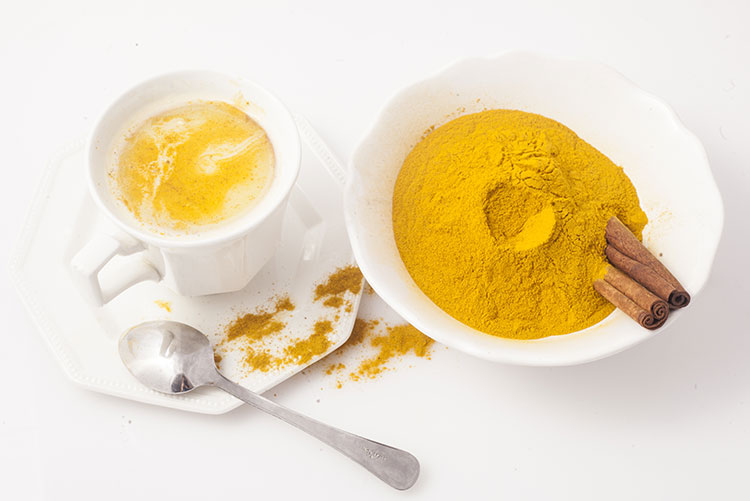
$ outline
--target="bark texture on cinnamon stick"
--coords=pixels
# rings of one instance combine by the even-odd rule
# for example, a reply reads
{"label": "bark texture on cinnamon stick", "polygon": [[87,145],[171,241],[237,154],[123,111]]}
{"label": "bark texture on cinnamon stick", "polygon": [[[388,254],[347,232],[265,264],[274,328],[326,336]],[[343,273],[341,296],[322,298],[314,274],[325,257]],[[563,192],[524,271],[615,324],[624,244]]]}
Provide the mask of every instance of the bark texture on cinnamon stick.
{"label": "bark texture on cinnamon stick", "polygon": [[655,295],[643,286],[632,279],[627,275],[616,268],[609,266],[603,279],[614,287],[642,308],[651,313],[655,321],[664,321],[668,317],[669,311],[669,304]]}
{"label": "bark texture on cinnamon stick", "polygon": [[593,286],[596,291],[646,329],[654,330],[663,324],[666,317],[657,321],[651,313],[637,304],[604,279],[599,279],[594,282]]}
{"label": "bark texture on cinnamon stick", "polygon": [[629,276],[634,280],[665,301],[669,302],[670,295],[674,292],[674,287],[661,276],[649,267],[625,255],[612,246],[608,246],[605,251],[607,257],[611,264]]}
{"label": "bark texture on cinnamon stick", "polygon": [[[607,255],[613,265],[625,272],[652,292],[666,301],[674,308],[681,308],[687,306],[690,301],[690,296],[681,284],[674,276],[638,239],[617,217],[613,216],[608,222],[605,233],[608,244]],[[615,261],[610,255],[614,255]]]}

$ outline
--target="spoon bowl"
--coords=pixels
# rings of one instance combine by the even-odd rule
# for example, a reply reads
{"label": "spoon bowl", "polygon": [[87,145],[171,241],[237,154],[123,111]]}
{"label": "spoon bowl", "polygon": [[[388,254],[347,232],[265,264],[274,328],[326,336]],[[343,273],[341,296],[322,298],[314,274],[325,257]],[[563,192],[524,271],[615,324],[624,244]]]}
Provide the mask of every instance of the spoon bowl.
{"label": "spoon bowl", "polygon": [[269,400],[225,378],[215,367],[213,348],[205,335],[189,325],[171,321],[151,321],[135,326],[121,337],[118,348],[121,358],[128,370],[143,384],[157,391],[170,394],[183,394],[201,386],[216,386],[258,409],[277,417],[317,438],[355,461],[389,485],[400,490],[409,489],[416,481],[419,474],[419,461],[408,452],[346,432],[317,421]]}
{"label": "spoon bowl", "polygon": [[152,321],[137,325],[124,334],[119,343],[119,354],[129,371],[142,383],[160,392],[176,394],[189,392],[197,387],[215,383],[219,376],[215,366],[213,350],[207,337],[195,328],[182,323],[170,321]]}

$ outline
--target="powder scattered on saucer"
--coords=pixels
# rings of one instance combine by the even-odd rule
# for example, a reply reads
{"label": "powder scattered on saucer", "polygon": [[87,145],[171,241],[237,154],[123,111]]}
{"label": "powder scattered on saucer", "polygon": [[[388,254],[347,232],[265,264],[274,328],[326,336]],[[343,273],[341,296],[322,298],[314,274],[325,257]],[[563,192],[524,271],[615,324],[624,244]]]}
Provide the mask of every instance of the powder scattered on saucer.
{"label": "powder scattered on saucer", "polygon": [[322,320],[315,323],[313,334],[309,337],[301,340],[290,346],[285,349],[286,356],[283,361],[286,363],[294,363],[298,365],[306,364],[314,357],[326,352],[331,345],[331,342],[327,335],[334,330],[330,320]]}
{"label": "powder scattered on saucer", "polygon": [[[315,301],[323,300],[323,304],[328,307],[339,308],[346,303],[344,296],[346,292],[350,292],[355,295],[360,293],[363,282],[363,276],[358,267],[351,265],[346,267],[340,268],[330,275],[325,283],[317,284],[315,291]],[[351,311],[350,306],[347,312]]]}
{"label": "powder scattered on saucer", "polygon": [[248,371],[267,372],[288,365],[304,365],[314,358],[328,351],[332,343],[328,336],[333,330],[333,321],[326,319],[317,320],[311,333],[306,337],[292,341],[279,352],[271,349],[265,342],[275,334],[280,333],[286,325],[282,316],[285,312],[291,312],[296,308],[287,295],[277,299],[273,307],[257,310],[256,312],[239,315],[224,329],[225,336],[217,346],[215,358],[218,366],[227,351],[237,349],[242,350],[241,365]]}
{"label": "powder scattered on saucer", "polygon": [[264,339],[282,330],[286,324],[281,318],[282,313],[294,311],[295,307],[288,296],[283,296],[276,299],[272,307],[258,310],[252,313],[238,314],[235,319],[224,328],[224,336],[215,348],[215,359],[219,367],[225,353],[231,349],[239,349],[243,351],[243,365],[250,370],[258,370],[266,372],[280,365],[282,361],[272,357],[262,345]]}
{"label": "powder scattered on saucer", "polygon": [[[286,325],[285,316],[296,309],[288,296],[279,297],[272,306],[237,315],[224,329],[224,336],[216,347],[218,364],[224,357],[227,351],[242,350],[241,366],[248,371],[268,372],[289,365],[306,365],[314,358],[326,353],[333,345],[329,336],[334,330],[334,324],[341,319],[340,314],[342,310],[348,313],[352,312],[353,304],[346,296],[350,293],[355,296],[361,292],[363,284],[363,277],[358,267],[351,265],[334,270],[323,282],[316,285],[313,291],[313,300],[322,302],[324,306],[335,310],[331,318],[326,317],[318,319],[307,336],[299,339],[289,338],[284,331]],[[286,342],[279,346],[280,335]]]}
{"label": "powder scattered on saucer", "polygon": [[287,295],[278,299],[272,309],[264,310],[254,313],[249,313],[242,315],[238,315],[236,319],[226,328],[226,339],[230,341],[240,337],[245,337],[249,340],[254,341],[258,341],[271,334],[281,331],[286,324],[276,319],[276,316],[283,311],[292,311],[296,308]]}
{"label": "powder scattered on saucer", "polygon": [[171,312],[172,311],[171,306],[171,302],[164,300],[155,300],[154,303],[161,308],[167,311],[167,312]]}

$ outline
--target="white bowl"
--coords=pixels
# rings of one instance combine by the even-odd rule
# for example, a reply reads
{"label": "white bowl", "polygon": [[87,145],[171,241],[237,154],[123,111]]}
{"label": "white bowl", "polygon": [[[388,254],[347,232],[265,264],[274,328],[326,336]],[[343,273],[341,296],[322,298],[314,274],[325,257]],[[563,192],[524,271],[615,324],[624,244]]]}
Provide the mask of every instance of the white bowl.
{"label": "white bowl", "polygon": [[707,280],[722,230],[723,210],[720,194],[712,176],[704,149],[698,139],[682,125],[676,115],[664,102],[636,87],[615,71],[600,64],[555,59],[530,53],[512,52],[493,58],[464,59],[434,76],[403,89],[388,102],[355,151],[344,199],[346,222],[353,250],[362,272],[377,294],[407,321],[432,338],[451,347],[488,360],[525,365],[550,366],[579,364],[617,353],[663,331],[680,318],[682,311],[673,311],[664,327],[654,332],[643,329],[618,310],[599,323],[579,332],[533,340],[513,340],[485,334],[454,319],[432,302],[413,281],[399,256],[392,229],[392,195],[396,178],[404,159],[430,126],[442,124],[461,115],[492,108],[517,109],[537,113],[562,122],[624,169],[636,188],[649,222],[644,232],[644,243],[669,267],[695,299]]}

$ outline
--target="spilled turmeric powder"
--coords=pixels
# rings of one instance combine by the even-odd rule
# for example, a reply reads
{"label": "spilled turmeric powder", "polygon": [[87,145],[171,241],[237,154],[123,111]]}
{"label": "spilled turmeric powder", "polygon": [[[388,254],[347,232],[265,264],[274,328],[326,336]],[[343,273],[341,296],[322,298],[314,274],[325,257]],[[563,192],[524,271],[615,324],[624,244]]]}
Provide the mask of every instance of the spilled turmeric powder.
{"label": "spilled turmeric powder", "polygon": [[371,345],[378,350],[376,355],[361,362],[356,371],[349,375],[351,379],[357,380],[363,377],[372,378],[385,370],[388,362],[397,356],[404,355],[411,351],[418,357],[429,357],[430,349],[434,341],[409,324],[387,327],[387,334],[372,338]]}
{"label": "spilled turmeric powder", "polygon": [[261,349],[256,349],[248,346],[245,356],[243,358],[244,365],[252,370],[264,372],[269,372],[271,369],[279,367],[283,361],[281,358],[275,357],[268,351]]}
{"label": "spilled turmeric powder", "polygon": [[170,301],[162,300],[154,300],[155,304],[161,308],[168,312],[171,312],[172,310]]}
{"label": "spilled turmeric powder", "polygon": [[351,265],[337,269],[323,282],[315,286],[313,301],[322,301],[324,306],[340,310],[328,318],[321,318],[314,323],[312,331],[308,336],[297,339],[286,340],[286,346],[279,347],[273,340],[278,340],[286,325],[282,313],[296,310],[288,295],[277,299],[272,307],[239,315],[224,328],[224,337],[217,346],[217,352],[220,356],[225,349],[243,349],[242,364],[246,370],[266,372],[290,365],[307,365],[312,359],[329,352],[333,343],[329,335],[334,329],[334,323],[340,321],[342,308],[349,314],[353,308],[350,294],[358,294],[362,291],[363,277],[358,267]]}
{"label": "spilled turmeric powder", "polygon": [[340,307],[343,303],[343,296],[346,292],[350,292],[355,295],[360,293],[363,281],[363,275],[357,266],[351,265],[346,267],[340,268],[330,275],[325,283],[317,284],[315,291],[315,301],[325,297],[324,305],[332,307]]}
{"label": "spilled turmeric powder", "polygon": [[364,320],[360,318],[356,318],[354,326],[349,338],[345,344],[345,346],[355,346],[364,342],[370,332],[371,332],[380,324],[379,320]]}
{"label": "spilled turmeric powder", "polygon": [[249,341],[258,341],[271,334],[281,331],[285,325],[284,323],[275,319],[277,314],[283,311],[293,311],[295,307],[287,295],[276,300],[274,308],[270,310],[262,310],[256,313],[249,313],[242,315],[238,315],[236,319],[226,328],[226,339],[230,341],[240,337],[245,337]]}
{"label": "spilled turmeric powder", "polygon": [[328,307],[337,308],[341,307],[344,303],[344,299],[340,296],[332,296],[325,300],[323,304]]}
{"label": "spilled turmeric powder", "polygon": [[295,306],[288,296],[277,297],[272,307],[258,310],[256,312],[237,315],[234,320],[224,327],[224,336],[215,348],[215,363],[220,366],[224,353],[230,349],[239,349],[245,351],[242,360],[244,365],[249,368],[266,372],[279,365],[266,351],[262,344],[265,339],[282,331],[286,324],[279,316],[281,313],[294,311]]}
{"label": "spilled turmeric powder", "polygon": [[330,375],[334,373],[336,371],[341,370],[345,368],[345,365],[342,363],[332,363],[334,364],[330,364],[325,373],[326,375]]}
{"label": "spilled turmeric powder", "polygon": [[331,321],[327,320],[322,320],[315,323],[314,330],[312,335],[293,344],[285,349],[286,356],[283,360],[284,363],[293,363],[298,365],[302,365],[308,363],[313,358],[326,352],[331,345],[331,342],[327,335],[334,330]]}
{"label": "spilled turmeric powder", "polygon": [[[433,341],[409,324],[402,324],[393,326],[383,325],[379,320],[366,320],[357,318],[351,335],[347,342],[334,352],[331,356],[340,358],[345,357],[350,358],[349,353],[354,346],[366,344],[368,348],[375,348],[374,354],[358,362],[348,375],[349,380],[358,381],[364,378],[374,378],[389,368],[389,364],[394,360],[411,352],[416,356],[430,359]],[[348,366],[340,360],[329,365],[325,372],[328,375],[342,373]],[[339,377],[337,381],[337,388],[342,388],[343,382]]]}
{"label": "spilled turmeric powder", "polygon": [[224,330],[224,336],[216,347],[215,360],[218,366],[222,359],[222,352],[232,349],[242,350],[241,364],[246,370],[266,372],[290,365],[303,365],[328,351],[332,344],[329,334],[333,331],[333,322],[323,318],[314,324],[312,333],[285,346],[280,352],[270,347],[266,341],[274,334],[281,332],[286,325],[279,315],[284,312],[292,311],[296,308],[287,295],[277,299],[273,307],[237,316]]}
{"label": "spilled turmeric powder", "polygon": [[393,196],[393,231],[398,250],[408,272],[423,292],[438,306],[464,324],[491,335],[523,339],[530,339],[573,332],[598,323],[614,309],[591,285],[605,267],[605,225],[615,214],[639,237],[648,219],[640,208],[636,190],[621,168],[562,124],[539,115],[513,110],[491,110],[460,117],[430,132],[407,156],[396,180]]}

